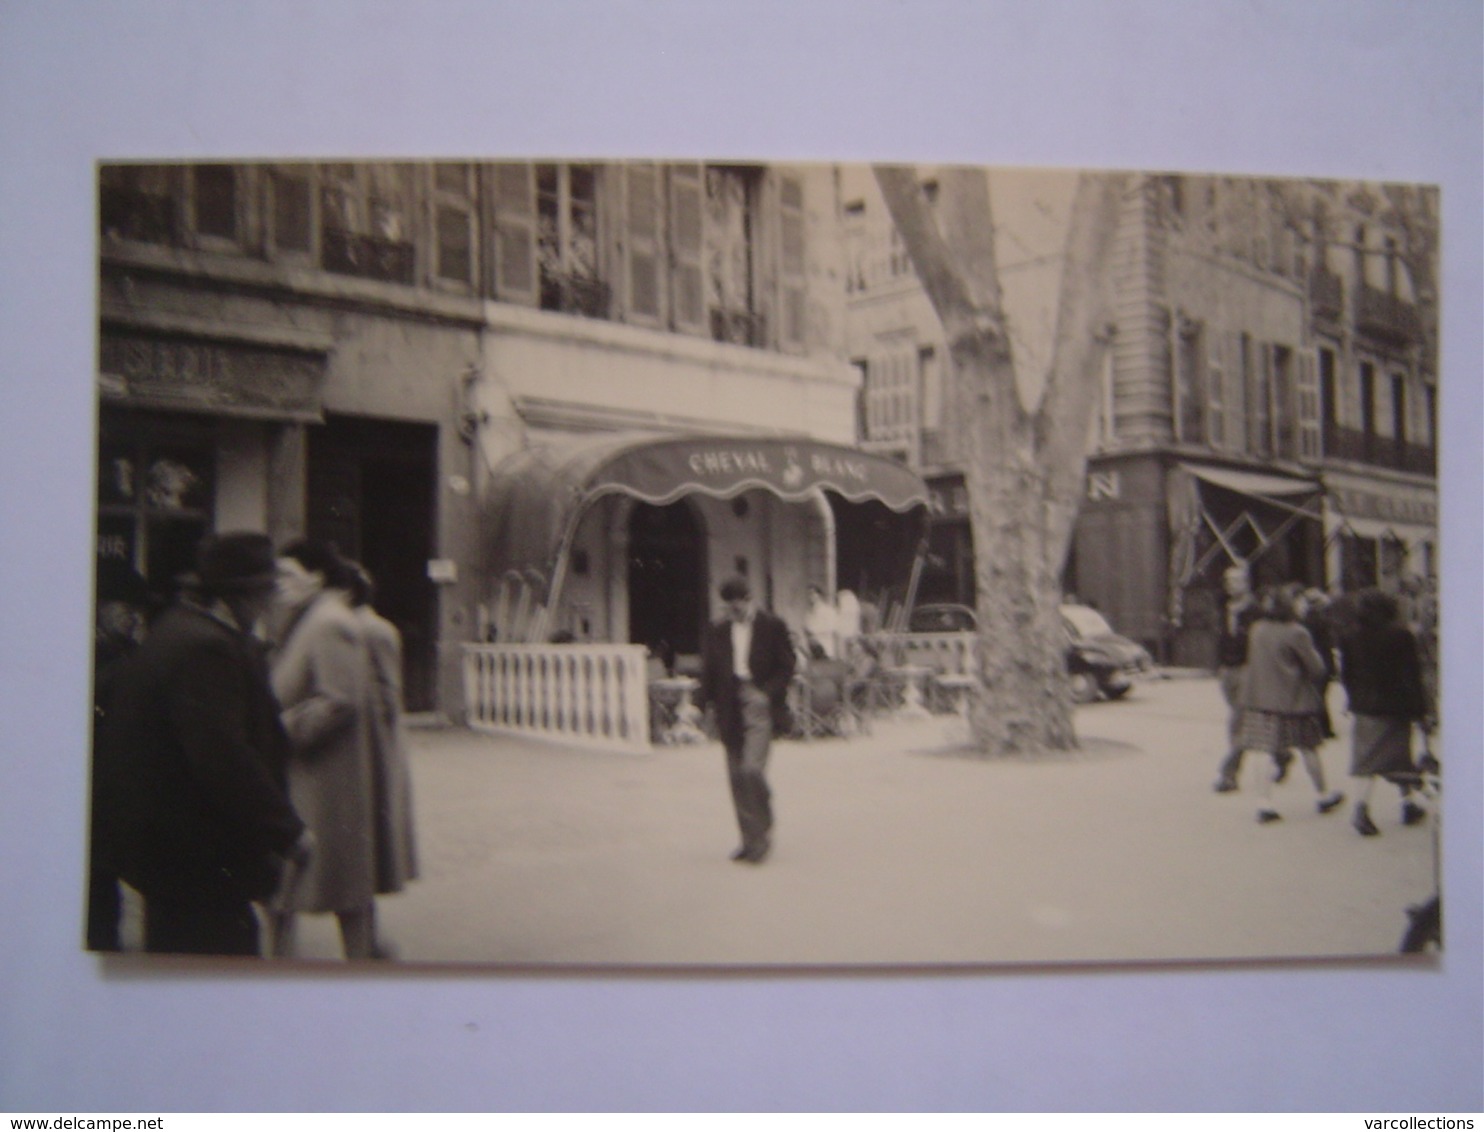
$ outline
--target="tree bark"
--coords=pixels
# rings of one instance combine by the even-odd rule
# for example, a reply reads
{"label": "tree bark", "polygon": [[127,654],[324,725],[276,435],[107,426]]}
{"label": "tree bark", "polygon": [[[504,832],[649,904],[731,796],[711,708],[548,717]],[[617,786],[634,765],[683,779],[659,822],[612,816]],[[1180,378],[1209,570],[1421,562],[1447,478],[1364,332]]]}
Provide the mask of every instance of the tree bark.
{"label": "tree bark", "polygon": [[1085,471],[1086,444],[1112,312],[1111,269],[1122,178],[1084,174],[1073,207],[1051,370],[1035,415],[1022,405],[1001,301],[988,182],[983,170],[952,169],[940,176],[936,207],[927,200],[912,169],[897,166],[877,166],[875,176],[918,275],[944,327],[952,362],[953,449],[963,459],[974,547],[981,687],[971,714],[974,746],[993,756],[1076,746],[1060,616],[1060,577]]}

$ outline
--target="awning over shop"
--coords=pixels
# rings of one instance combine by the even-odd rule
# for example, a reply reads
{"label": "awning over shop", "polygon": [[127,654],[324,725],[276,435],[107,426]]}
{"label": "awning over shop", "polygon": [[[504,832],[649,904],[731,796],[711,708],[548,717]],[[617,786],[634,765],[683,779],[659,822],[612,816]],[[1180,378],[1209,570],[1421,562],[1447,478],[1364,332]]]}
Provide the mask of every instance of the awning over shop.
{"label": "awning over shop", "polygon": [[[1317,480],[1183,462],[1171,467],[1166,493],[1171,542],[1169,617],[1177,625],[1183,618],[1184,589],[1216,559],[1224,556],[1229,562],[1257,560],[1302,520],[1323,521],[1317,498],[1323,489]],[[1202,490],[1207,486],[1231,491],[1251,501],[1225,522],[1219,521]],[[1250,548],[1244,553],[1237,549],[1239,541]]]}
{"label": "awning over shop", "polygon": [[507,458],[494,471],[487,506],[490,561],[498,577],[514,571],[539,584],[550,583],[562,551],[586,505],[603,495],[619,493],[660,506],[694,493],[725,499],[753,489],[763,489],[787,501],[804,501],[824,489],[852,502],[876,501],[899,513],[927,504],[928,491],[920,477],[900,463],[850,448],[805,438],[693,435],[681,437],[631,433],[610,435],[566,444],[535,444]]}
{"label": "awning over shop", "polygon": [[1320,489],[1318,483],[1312,480],[1188,463],[1182,463],[1180,467],[1199,480],[1243,494],[1261,498],[1278,498],[1283,499],[1315,493]]}

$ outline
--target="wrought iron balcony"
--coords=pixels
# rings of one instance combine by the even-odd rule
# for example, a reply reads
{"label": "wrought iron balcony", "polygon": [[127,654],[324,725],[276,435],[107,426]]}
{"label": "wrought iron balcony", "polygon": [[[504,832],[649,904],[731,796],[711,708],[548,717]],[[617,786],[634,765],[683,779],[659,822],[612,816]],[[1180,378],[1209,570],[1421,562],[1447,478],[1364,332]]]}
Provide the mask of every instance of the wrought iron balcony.
{"label": "wrought iron balcony", "polygon": [[1331,424],[1324,428],[1324,450],[1326,457],[1350,460],[1419,474],[1435,476],[1437,470],[1436,451],[1435,447],[1397,440],[1360,430]]}
{"label": "wrought iron balcony", "polygon": [[710,315],[712,338],[716,341],[754,347],[766,346],[766,320],[763,314],[740,309],[720,308],[711,308]]}
{"label": "wrought iron balcony", "polygon": [[175,199],[166,194],[149,193],[134,188],[119,186],[104,186],[100,192],[100,225],[103,236],[156,243],[171,243],[175,234]]}
{"label": "wrought iron balcony", "polygon": [[391,282],[410,284],[414,282],[415,251],[412,243],[387,240],[330,227],[323,229],[322,248],[322,265],[326,271]]}
{"label": "wrought iron balcony", "polygon": [[607,319],[610,313],[611,289],[608,284],[594,277],[575,274],[544,271],[541,278],[541,308],[592,318]]}
{"label": "wrought iron balcony", "polygon": [[1421,338],[1422,329],[1420,315],[1415,305],[1371,286],[1362,284],[1357,293],[1355,320],[1357,330],[1383,340],[1404,344],[1415,342]]}
{"label": "wrought iron balcony", "polygon": [[1316,268],[1310,273],[1309,288],[1311,303],[1314,315],[1319,318],[1338,320],[1342,316],[1344,286],[1341,276],[1322,268]]}

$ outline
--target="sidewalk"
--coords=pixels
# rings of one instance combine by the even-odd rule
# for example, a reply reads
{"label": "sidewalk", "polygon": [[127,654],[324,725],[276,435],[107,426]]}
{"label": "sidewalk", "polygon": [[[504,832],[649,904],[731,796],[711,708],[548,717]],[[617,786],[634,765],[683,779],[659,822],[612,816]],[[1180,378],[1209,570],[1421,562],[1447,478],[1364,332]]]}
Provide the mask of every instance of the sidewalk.
{"label": "sidewalk", "polygon": [[[1362,840],[1348,826],[1348,807],[1323,818],[1314,813],[1312,788],[1298,771],[1277,795],[1286,821],[1259,828],[1251,794],[1214,795],[1210,788],[1224,740],[1225,712],[1213,679],[1142,682],[1126,701],[1078,708],[1079,752],[991,761],[942,753],[962,739],[962,724],[948,716],[911,724],[880,722],[867,737],[776,743],[770,769],[778,821],[773,857],[756,869],[727,860],[736,838],[720,745],[662,748],[650,755],[609,754],[448,729],[411,732],[422,876],[406,892],[380,901],[382,924],[405,960],[537,965],[965,964],[1233,959],[1390,954],[1404,929],[1403,908],[1432,891],[1432,834],[1428,825],[1400,828],[1386,787],[1376,793],[1384,836]],[[331,958],[339,954],[331,917],[306,918],[305,956]],[[1346,789],[1347,735],[1323,752],[1333,784]]]}

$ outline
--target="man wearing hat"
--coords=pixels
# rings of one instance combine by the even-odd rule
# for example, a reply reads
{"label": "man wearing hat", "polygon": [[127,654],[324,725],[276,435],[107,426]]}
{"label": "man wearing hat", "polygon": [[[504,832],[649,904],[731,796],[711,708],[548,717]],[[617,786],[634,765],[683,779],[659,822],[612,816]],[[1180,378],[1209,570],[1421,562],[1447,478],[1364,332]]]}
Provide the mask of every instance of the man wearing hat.
{"label": "man wearing hat", "polygon": [[743,844],[731,856],[740,863],[760,864],[770,852],[773,821],[770,790],[765,774],[772,735],[788,729],[786,694],[795,668],[795,655],[786,624],[768,613],[753,607],[747,580],[735,576],[722,584],[719,593],[727,615],[709,627],[703,646],[703,668],[699,697],[703,707],[710,705],[725,749],[731,790]]}
{"label": "man wearing hat", "polygon": [[303,860],[313,842],[288,799],[285,773],[289,747],[269,681],[262,644],[251,632],[276,593],[276,557],[267,535],[241,532],[208,536],[199,547],[196,572],[183,596],[155,622],[144,642],[121,667],[96,743],[102,823],[116,872],[145,898],[145,949],[154,952],[258,955],[258,923],[251,903],[268,898],[277,889],[287,860]]}

